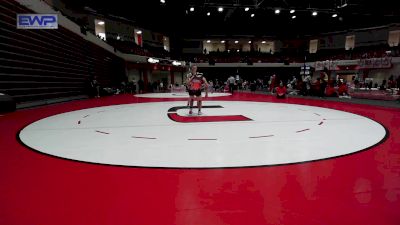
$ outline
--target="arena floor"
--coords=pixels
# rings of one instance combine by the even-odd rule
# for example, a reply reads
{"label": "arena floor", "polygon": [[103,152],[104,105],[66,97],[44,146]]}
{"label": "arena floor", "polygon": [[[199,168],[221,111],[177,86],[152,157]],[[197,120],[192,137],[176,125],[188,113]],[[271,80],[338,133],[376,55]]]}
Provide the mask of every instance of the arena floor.
{"label": "arena floor", "polygon": [[24,110],[0,116],[0,140],[2,144],[0,152],[0,202],[0,224],[15,225],[28,224],[59,225],[172,224],[180,225],[195,224],[259,224],[312,225],[363,224],[398,225],[400,220],[400,108],[395,108],[311,99],[293,98],[279,100],[272,96],[237,92],[233,95],[213,95],[204,102],[203,115],[188,115],[185,96],[166,94],[123,95],[71,102]]}

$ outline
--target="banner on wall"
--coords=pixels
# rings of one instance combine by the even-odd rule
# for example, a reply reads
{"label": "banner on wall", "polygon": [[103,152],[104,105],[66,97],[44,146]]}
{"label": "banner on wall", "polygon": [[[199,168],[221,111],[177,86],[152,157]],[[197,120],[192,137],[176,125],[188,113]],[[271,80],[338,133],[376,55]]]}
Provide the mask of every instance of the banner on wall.
{"label": "banner on wall", "polygon": [[312,39],[314,40],[310,40],[309,45],[309,53],[316,53],[318,49],[318,39]]}
{"label": "banner on wall", "polygon": [[359,59],[359,64],[361,69],[367,69],[372,68],[370,69],[385,68],[390,68],[392,65],[391,60],[392,62],[392,58],[390,57],[386,57],[382,58]]}
{"label": "banner on wall", "polygon": [[390,31],[389,33],[388,42],[389,46],[394,47],[399,45],[400,39],[400,30],[393,30],[395,31]]}
{"label": "banner on wall", "polygon": [[386,68],[390,68],[392,65],[391,60],[393,59],[390,57],[385,57],[381,58],[372,58],[368,59],[352,60],[333,60],[319,61],[315,62],[315,70],[318,71],[324,70],[325,68],[332,71],[338,70],[342,70],[343,68],[350,67],[356,69],[371,69]]}
{"label": "banner on wall", "polygon": [[336,61],[332,60],[328,60],[324,61],[317,61],[315,64],[315,70],[317,71],[321,71],[325,69],[325,68],[329,70],[336,70],[337,66],[338,66],[340,61],[334,60]]}
{"label": "banner on wall", "polygon": [[346,35],[345,48],[347,50],[349,50],[354,49],[355,45],[355,35],[348,35],[347,37]]}

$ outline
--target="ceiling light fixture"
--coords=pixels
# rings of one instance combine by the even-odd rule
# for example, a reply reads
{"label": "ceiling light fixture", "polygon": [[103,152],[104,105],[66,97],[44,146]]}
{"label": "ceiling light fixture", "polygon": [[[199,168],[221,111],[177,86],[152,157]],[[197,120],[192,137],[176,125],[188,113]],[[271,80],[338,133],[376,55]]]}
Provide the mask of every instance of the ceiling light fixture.
{"label": "ceiling light fixture", "polygon": [[317,11],[313,11],[312,14],[312,16],[317,16],[318,15]]}
{"label": "ceiling light fixture", "polygon": [[335,13],[335,14],[332,15],[333,18],[337,17],[339,15]]}
{"label": "ceiling light fixture", "polygon": [[289,11],[291,12],[290,13],[292,14],[296,11],[293,9]]}
{"label": "ceiling light fixture", "polygon": [[173,61],[172,64],[172,65],[177,66],[181,66],[182,64],[182,63],[177,61]]}
{"label": "ceiling light fixture", "polygon": [[159,60],[157,59],[152,58],[148,58],[148,62],[151,63],[159,63]]}
{"label": "ceiling light fixture", "polygon": [[280,9],[276,9],[275,12],[275,14],[279,14],[280,13]]}
{"label": "ceiling light fixture", "polygon": [[341,0],[341,5],[338,5],[337,8],[343,8],[347,6],[348,6],[347,1],[348,0],[344,0],[344,4],[342,0]]}
{"label": "ceiling light fixture", "polygon": [[246,7],[244,10],[247,12],[248,10],[249,12],[249,7]]}
{"label": "ceiling light fixture", "polygon": [[190,7],[190,11],[193,12],[194,11],[194,7]]}
{"label": "ceiling light fixture", "polygon": [[218,10],[220,12],[224,11],[223,10],[223,7],[219,7]]}
{"label": "ceiling light fixture", "polygon": [[254,17],[256,15],[253,13],[252,12],[251,17]]}

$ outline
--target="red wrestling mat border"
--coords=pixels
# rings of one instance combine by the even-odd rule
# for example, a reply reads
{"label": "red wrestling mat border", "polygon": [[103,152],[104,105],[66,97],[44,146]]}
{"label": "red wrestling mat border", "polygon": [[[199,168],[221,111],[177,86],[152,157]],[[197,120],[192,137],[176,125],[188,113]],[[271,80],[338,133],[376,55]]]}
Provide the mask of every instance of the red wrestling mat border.
{"label": "red wrestling mat border", "polygon": [[[342,157],[314,162],[289,165],[266,167],[222,169],[165,169],[135,168],[89,164],[51,157],[32,151],[18,143],[16,135],[23,127],[39,119],[56,114],[86,108],[127,103],[178,100],[176,99],[143,99],[125,95],[72,102],[16,112],[0,117],[0,224],[15,225],[35,224],[48,225],[96,225],[100,224],[111,225],[173,224],[177,225],[198,224],[228,225],[245,224],[279,224],[292,225],[305,224],[310,225],[365,224],[398,225],[400,221],[400,183],[398,178],[400,173],[400,110],[380,107],[317,100],[295,99],[278,100],[271,96],[251,94],[236,94],[232,96],[211,99],[213,100],[227,100],[279,102],[317,106],[336,109],[358,114],[372,119],[384,125],[390,133],[385,142],[366,151]],[[327,140],[327,146],[330,142],[339,140]]]}

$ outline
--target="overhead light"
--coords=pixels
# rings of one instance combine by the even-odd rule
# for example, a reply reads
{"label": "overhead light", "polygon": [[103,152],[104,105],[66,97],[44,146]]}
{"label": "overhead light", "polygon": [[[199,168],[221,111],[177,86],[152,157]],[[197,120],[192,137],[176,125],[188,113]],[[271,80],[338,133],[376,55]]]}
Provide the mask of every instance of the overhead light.
{"label": "overhead light", "polygon": [[292,14],[296,11],[293,9],[289,11],[291,12],[290,13]]}
{"label": "overhead light", "polygon": [[312,14],[312,16],[317,16],[318,12],[317,14],[317,11],[313,11]]}
{"label": "overhead light", "polygon": [[280,13],[280,9],[276,9],[275,12],[275,14],[279,14]]}
{"label": "overhead light", "polygon": [[239,50],[238,48],[237,52],[241,51]]}
{"label": "overhead light", "polygon": [[341,5],[337,6],[337,8],[343,8],[347,6],[348,6],[347,1],[345,1],[345,3]]}
{"label": "overhead light", "polygon": [[173,60],[172,65],[176,66],[180,66],[183,64],[180,62],[174,61]]}
{"label": "overhead light", "polygon": [[219,7],[218,10],[220,12],[224,11],[223,10],[223,7]]}
{"label": "overhead light", "polygon": [[139,30],[135,33],[140,34],[142,34],[142,32],[143,31]]}
{"label": "overhead light", "polygon": [[225,43],[224,39],[223,41],[222,39],[221,43]]}
{"label": "overhead light", "polygon": [[292,19],[295,19],[296,17],[296,15],[294,15],[293,14]]}
{"label": "overhead light", "polygon": [[158,59],[150,58],[148,58],[148,62],[151,63],[157,63],[160,61]]}
{"label": "overhead light", "polygon": [[265,44],[266,42],[267,41],[262,41],[262,44]]}
{"label": "overhead light", "polygon": [[253,43],[251,42],[253,41],[248,41],[249,44]]}
{"label": "overhead light", "polygon": [[207,12],[207,16],[210,16],[211,13],[209,12]]}
{"label": "overhead light", "polygon": [[100,21],[96,24],[100,25],[104,25],[106,23],[104,21]]}
{"label": "overhead light", "polygon": [[208,40],[207,39],[207,43],[210,43],[212,41]]}
{"label": "overhead light", "polygon": [[246,12],[249,11],[249,7],[246,7],[245,10]]}
{"label": "overhead light", "polygon": [[116,39],[119,40],[121,39],[119,35],[118,35]]}
{"label": "overhead light", "polygon": [[160,3],[165,4],[165,0],[160,0]]}
{"label": "overhead light", "polygon": [[235,44],[236,44],[240,41],[238,41],[236,39]]}
{"label": "overhead light", "polygon": [[254,17],[256,15],[253,13],[252,12],[251,17]]}
{"label": "overhead light", "polygon": [[190,11],[193,12],[194,11],[194,7],[190,7]]}
{"label": "overhead light", "polygon": [[335,14],[332,15],[333,18],[337,17],[339,15],[335,13]]}

